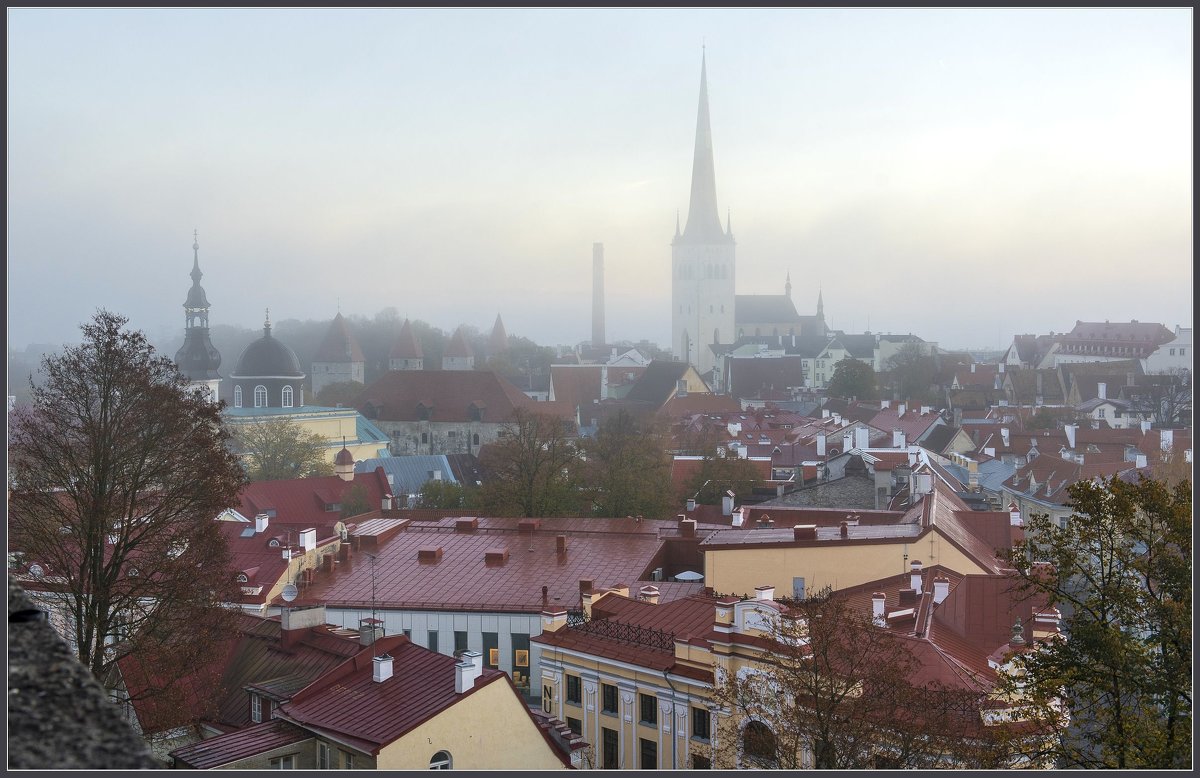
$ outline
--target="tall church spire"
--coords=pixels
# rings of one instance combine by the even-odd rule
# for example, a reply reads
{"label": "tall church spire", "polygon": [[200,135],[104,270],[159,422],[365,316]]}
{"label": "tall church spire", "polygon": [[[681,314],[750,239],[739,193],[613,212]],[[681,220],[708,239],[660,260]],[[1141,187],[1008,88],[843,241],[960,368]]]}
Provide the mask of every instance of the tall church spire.
{"label": "tall church spire", "polygon": [[708,104],[705,55],[702,53],[702,67],[689,209],[689,213],[683,237],[700,242],[710,242],[721,241],[725,236],[720,223],[716,196],[712,141]]}
{"label": "tall church spire", "polygon": [[199,268],[198,261],[198,230],[194,230],[194,241],[193,245],[194,257],[194,264],[190,275],[195,285],[199,285],[201,279],[203,275]]}
{"label": "tall church spire", "polygon": [[788,270],[785,283],[785,293],[787,297],[791,297],[792,286],[790,278],[790,270]]}
{"label": "tall church spire", "polygon": [[823,298],[822,293],[819,289],[818,301],[817,306],[816,316],[820,319],[824,320],[823,305]]}

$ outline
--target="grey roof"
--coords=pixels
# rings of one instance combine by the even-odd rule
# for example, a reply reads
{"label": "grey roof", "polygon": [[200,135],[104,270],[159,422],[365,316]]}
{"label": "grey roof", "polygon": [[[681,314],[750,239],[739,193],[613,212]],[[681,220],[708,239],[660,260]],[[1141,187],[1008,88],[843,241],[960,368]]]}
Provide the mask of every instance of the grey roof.
{"label": "grey roof", "polygon": [[440,471],[442,480],[454,483],[458,482],[448,460],[445,455],[409,455],[366,459],[355,464],[355,473],[371,473],[377,467],[382,467],[392,486],[394,495],[400,492],[411,494],[418,494],[426,482],[431,480],[430,471]]}
{"label": "grey roof", "polygon": [[798,323],[802,320],[795,308],[794,303],[788,295],[735,295],[735,323]]}
{"label": "grey roof", "polygon": [[232,376],[238,378],[283,377],[303,379],[305,375],[301,368],[299,360],[291,348],[271,335],[271,328],[268,323],[264,328],[264,335],[246,347],[240,356]]}
{"label": "grey roof", "polygon": [[[1016,471],[1015,465],[1006,463],[998,459],[992,459],[978,463],[979,481],[982,490],[999,494],[1003,485]],[[950,463],[943,467],[962,483],[967,485],[969,478],[967,469],[960,465]]]}
{"label": "grey roof", "polygon": [[876,336],[867,334],[843,334],[835,337],[830,345],[834,343],[840,344],[851,356],[865,358],[873,357],[876,345]]}
{"label": "grey roof", "polygon": [[676,387],[676,382],[683,377],[689,367],[689,363],[661,360],[654,360],[647,366],[646,370],[626,396],[625,400],[650,402],[659,407],[668,400]]}
{"label": "grey roof", "polygon": [[948,425],[937,425],[921,442],[922,447],[939,454],[944,452],[944,449],[948,446],[960,429],[959,427]]}

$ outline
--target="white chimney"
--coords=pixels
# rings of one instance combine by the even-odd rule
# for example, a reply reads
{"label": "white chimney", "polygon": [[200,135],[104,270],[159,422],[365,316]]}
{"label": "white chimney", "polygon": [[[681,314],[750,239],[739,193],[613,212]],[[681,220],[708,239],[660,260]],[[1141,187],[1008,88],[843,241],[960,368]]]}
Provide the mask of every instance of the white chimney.
{"label": "white chimney", "polygon": [[658,604],[660,593],[658,587],[651,585],[640,587],[639,593],[642,600],[650,604],[654,605]]}
{"label": "white chimney", "polygon": [[1002,427],[1000,430],[1003,441],[1005,447],[1010,447],[1010,430],[1006,427]]}
{"label": "white chimney", "polygon": [[1064,431],[1066,435],[1068,443],[1068,448],[1074,449],[1076,445],[1076,432],[1078,428],[1077,425],[1064,425]]}
{"label": "white chimney", "polygon": [[827,409],[822,409],[822,418],[830,418],[831,414],[831,412]]}
{"label": "white chimney", "polygon": [[847,452],[852,449],[852,434],[846,432],[843,436],[843,453]]}
{"label": "white chimney", "polygon": [[861,450],[869,448],[869,428],[861,427],[854,430],[855,438],[855,447]]}
{"label": "white chimney", "polygon": [[899,403],[897,406],[897,416],[902,417],[906,410],[906,403]]}
{"label": "white chimney", "polygon": [[893,430],[893,447],[897,449],[906,449],[905,431],[901,429],[897,428]]}
{"label": "white chimney", "polygon": [[832,417],[834,421],[835,426],[841,426],[842,422],[842,418],[840,414],[835,412]]}
{"label": "white chimney", "polygon": [[976,365],[975,363],[971,363],[970,368],[970,372],[975,374],[976,370]]}
{"label": "white chimney", "polygon": [[393,671],[393,658],[388,655],[378,656],[373,658],[373,681],[377,683],[383,682],[392,677]]}
{"label": "white chimney", "polygon": [[922,562],[915,560],[910,563],[910,586],[919,596],[922,592],[922,581],[923,577],[921,573],[922,567]]}
{"label": "white chimney", "polygon": [[921,415],[928,415],[932,410],[931,406],[921,405]]}
{"label": "white chimney", "polygon": [[822,432],[816,435],[816,455],[823,458],[826,456],[826,434]]}
{"label": "white chimney", "polygon": [[882,592],[874,592],[872,599],[873,621],[877,626],[886,626],[885,609],[886,611],[886,595]]}
{"label": "white chimney", "polygon": [[310,528],[301,531],[300,536],[301,547],[305,552],[313,550],[316,548],[316,528]]}
{"label": "white chimney", "polygon": [[735,494],[731,491],[726,491],[722,496],[722,516],[732,516],[734,504]]}
{"label": "white chimney", "polygon": [[932,493],[932,482],[933,476],[929,473],[918,473],[915,478],[916,488],[916,494],[921,495],[926,495]]}
{"label": "white chimney", "polygon": [[883,399],[880,401],[881,409],[886,409],[890,408],[891,401],[887,399]]}
{"label": "white chimney", "polygon": [[455,677],[456,693],[461,694],[472,689],[476,679],[480,677],[482,670],[482,656],[479,652],[471,651],[466,651],[461,654],[460,661],[455,665],[456,673]]}
{"label": "white chimney", "polygon": [[1147,467],[1147,455],[1140,453],[1136,455],[1135,466],[1140,469]]}
{"label": "white chimney", "polygon": [[769,601],[774,599],[774,586],[770,585],[763,585],[755,588],[756,596],[754,597],[758,600],[762,600]]}
{"label": "white chimney", "polygon": [[732,527],[740,527],[743,525],[744,517],[744,512],[743,508],[739,507],[732,512]]}
{"label": "white chimney", "polygon": [[998,365],[998,372],[1002,374],[1005,372],[1005,363],[1001,361]]}
{"label": "white chimney", "polygon": [[1160,448],[1164,451],[1170,451],[1173,447],[1173,430],[1169,429],[1160,430]]}
{"label": "white chimney", "polygon": [[1149,432],[1151,428],[1151,420],[1142,420],[1140,423],[1141,432],[1144,434]]}
{"label": "white chimney", "polygon": [[381,508],[384,510],[390,510],[393,505],[393,496],[389,494],[385,494],[381,499]]}
{"label": "white chimney", "polygon": [[255,530],[256,534],[262,534],[267,530],[269,523],[269,516],[265,514],[258,514],[255,518]]}
{"label": "white chimney", "polygon": [[686,510],[690,512],[695,510],[696,506],[696,502],[695,498],[688,498],[686,502]]}
{"label": "white chimney", "polygon": [[949,587],[949,580],[940,576],[934,579],[933,588],[933,600],[935,604],[939,604],[948,597]]}

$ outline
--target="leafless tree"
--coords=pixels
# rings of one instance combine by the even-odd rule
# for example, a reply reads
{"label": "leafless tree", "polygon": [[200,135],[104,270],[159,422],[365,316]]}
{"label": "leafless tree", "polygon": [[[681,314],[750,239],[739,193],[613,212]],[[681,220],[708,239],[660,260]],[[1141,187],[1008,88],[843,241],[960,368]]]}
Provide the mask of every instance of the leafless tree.
{"label": "leafless tree", "polygon": [[10,548],[21,552],[17,573],[26,576],[29,593],[63,615],[67,639],[81,660],[103,684],[115,685],[114,664],[125,654],[134,652],[150,670],[141,695],[161,694],[205,659],[211,648],[232,626],[237,613],[222,605],[238,597],[227,548],[214,518],[234,501],[245,479],[235,456],[227,450],[219,410],[200,389],[191,389],[170,359],[157,355],[141,332],[125,330],[126,318],[101,310],[82,328],[84,341],[42,361],[45,383],[32,389],[32,407],[10,421]]}

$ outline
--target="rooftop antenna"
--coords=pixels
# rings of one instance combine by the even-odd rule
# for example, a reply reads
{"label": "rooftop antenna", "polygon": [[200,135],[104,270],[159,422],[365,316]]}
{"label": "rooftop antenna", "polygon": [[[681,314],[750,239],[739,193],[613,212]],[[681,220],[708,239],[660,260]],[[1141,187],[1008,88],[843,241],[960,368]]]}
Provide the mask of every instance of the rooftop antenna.
{"label": "rooftop antenna", "polygon": [[375,566],[377,555],[367,554],[371,567],[371,606],[372,630],[377,622],[376,591],[376,575]]}
{"label": "rooftop antenna", "polygon": [[528,549],[529,553],[534,551],[534,527],[532,523],[530,525],[530,541]]}

